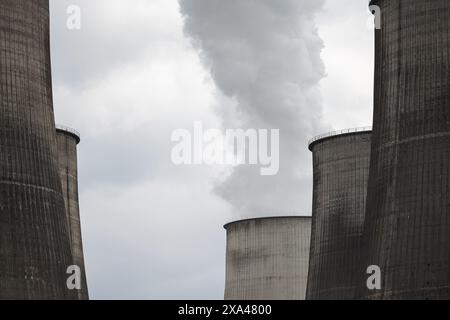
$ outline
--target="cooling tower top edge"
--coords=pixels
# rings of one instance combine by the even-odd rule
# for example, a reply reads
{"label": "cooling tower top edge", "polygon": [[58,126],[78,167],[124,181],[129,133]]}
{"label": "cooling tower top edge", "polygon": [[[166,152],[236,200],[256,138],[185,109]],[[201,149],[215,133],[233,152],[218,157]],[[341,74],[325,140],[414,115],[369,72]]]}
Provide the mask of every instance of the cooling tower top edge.
{"label": "cooling tower top edge", "polygon": [[315,137],[308,142],[308,147],[312,152],[312,146],[316,143],[323,140],[333,137],[352,134],[356,134],[367,133],[372,131],[372,127],[370,126],[367,126],[363,127],[359,127],[346,129],[335,131],[334,131],[319,135]]}
{"label": "cooling tower top edge", "polygon": [[79,142],[80,144],[81,138],[81,137],[80,133],[76,130],[67,126],[57,124],[56,126],[56,130],[58,131],[72,135],[76,140],[78,145]]}
{"label": "cooling tower top edge", "polygon": [[311,220],[312,218],[312,216],[303,216],[297,215],[295,216],[268,216],[251,218],[247,218],[239,220],[232,221],[224,225],[224,229],[228,230],[227,229],[230,225],[240,223],[251,221],[266,220],[286,219],[304,219]]}

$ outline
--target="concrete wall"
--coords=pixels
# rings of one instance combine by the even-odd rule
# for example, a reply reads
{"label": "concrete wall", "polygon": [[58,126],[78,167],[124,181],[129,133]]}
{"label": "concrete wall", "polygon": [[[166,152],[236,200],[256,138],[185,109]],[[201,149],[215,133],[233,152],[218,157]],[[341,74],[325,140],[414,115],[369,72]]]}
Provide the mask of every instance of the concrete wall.
{"label": "concrete wall", "polygon": [[310,260],[308,278],[307,299],[354,299],[358,278],[358,262],[360,258],[360,244],[364,220],[368,174],[369,170],[371,131],[355,132],[349,129],[350,133],[334,135],[315,141],[310,146],[313,156],[313,207]]}
{"label": "concrete wall", "polygon": [[61,299],[76,298],[66,285],[66,268],[72,264],[72,258],[67,225],[64,215],[65,209],[57,161],[56,138],[52,100],[49,40],[49,0],[0,0],[0,206],[0,299]]}
{"label": "concrete wall", "polygon": [[[360,283],[360,297],[372,299],[450,299],[450,68],[450,1],[446,0],[378,0],[377,4],[381,7],[382,29],[376,31],[375,70],[375,103],[371,158],[363,249],[365,254],[360,270],[363,274]],[[365,271],[368,265],[377,265],[381,268],[382,290],[367,290]]]}
{"label": "concrete wall", "polygon": [[252,219],[234,222],[225,226],[227,233],[226,275],[225,300],[254,300],[277,299],[302,300],[305,296],[308,266],[311,221],[311,217],[278,217],[271,218]]}
{"label": "concrete wall", "polygon": [[79,299],[84,300],[88,299],[88,292],[85,268],[81,228],[79,207],[78,188],[77,146],[80,141],[79,135],[73,131],[68,131],[62,127],[57,127],[58,162],[63,194],[66,208],[66,217],[71,243],[71,248],[74,261],[73,264],[79,266],[82,272],[82,287],[78,294]]}

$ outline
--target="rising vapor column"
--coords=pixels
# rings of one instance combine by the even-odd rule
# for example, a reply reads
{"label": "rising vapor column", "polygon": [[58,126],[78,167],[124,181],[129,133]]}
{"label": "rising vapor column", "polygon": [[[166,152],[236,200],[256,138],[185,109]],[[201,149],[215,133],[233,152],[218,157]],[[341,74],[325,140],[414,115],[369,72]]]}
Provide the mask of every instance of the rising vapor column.
{"label": "rising vapor column", "polygon": [[307,293],[306,298],[310,300],[341,299],[345,300],[354,299],[356,286],[358,279],[358,271],[360,256],[360,244],[363,226],[366,201],[367,182],[369,171],[371,133],[369,128],[358,128],[345,130],[320,136],[312,140],[309,147],[313,154],[313,206],[310,259],[309,267]]}
{"label": "rising vapor column", "polygon": [[272,176],[262,176],[257,166],[249,165],[237,166],[215,184],[214,192],[230,204],[237,215],[257,215],[261,212],[309,212],[311,199],[307,192],[298,192],[310,187],[310,170],[300,164],[309,162],[310,154],[299,141],[307,141],[313,132],[326,126],[322,120],[322,102],[319,83],[325,75],[325,70],[321,57],[323,43],[318,33],[315,17],[323,8],[324,0],[285,0],[281,1],[267,0],[179,0],[180,10],[184,19],[184,31],[198,50],[201,60],[213,79],[216,86],[226,98],[217,100],[217,112],[224,130],[232,128],[253,129],[279,129],[279,172]]}
{"label": "rising vapor column", "polygon": [[365,275],[367,266],[376,265],[381,268],[381,290],[368,290],[366,283],[367,276],[360,281],[359,297],[373,299],[450,299],[450,93],[450,0],[417,0],[380,0],[371,2],[381,8],[381,29],[376,31],[374,120],[364,240],[365,260],[359,271]]}
{"label": "rising vapor column", "polygon": [[78,291],[78,296],[80,300],[86,300],[89,298],[85,268],[80,217],[78,190],[78,176],[77,153],[77,146],[80,142],[80,136],[78,132],[67,127],[61,126],[57,126],[57,136],[58,156],[59,170],[61,179],[62,189],[66,207],[66,218],[70,237],[72,254],[74,261],[74,265],[78,266],[81,270],[81,290]]}
{"label": "rising vapor column", "polygon": [[0,299],[62,299],[75,298],[74,294],[66,288],[66,269],[73,264],[66,221],[64,217],[65,208],[62,193],[57,161],[56,138],[52,100],[49,36],[49,0],[0,0],[0,249]]}
{"label": "rising vapor column", "polygon": [[304,300],[305,296],[308,266],[311,224],[311,217],[303,217],[296,216],[288,217],[258,218],[238,221],[225,225],[227,232],[226,273],[225,300]]}

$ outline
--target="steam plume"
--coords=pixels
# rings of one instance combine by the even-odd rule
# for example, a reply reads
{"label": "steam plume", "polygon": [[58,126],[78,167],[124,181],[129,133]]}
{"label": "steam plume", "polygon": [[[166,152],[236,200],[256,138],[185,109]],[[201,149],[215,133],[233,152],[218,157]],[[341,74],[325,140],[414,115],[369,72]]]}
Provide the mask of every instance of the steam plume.
{"label": "steam plume", "polygon": [[179,0],[181,12],[185,19],[185,34],[192,39],[217,86],[227,98],[218,111],[225,128],[280,129],[280,170],[277,176],[261,176],[258,168],[254,166],[238,166],[224,181],[218,181],[215,192],[232,204],[238,214],[245,215],[309,213],[311,201],[311,156],[307,148],[307,141],[311,136],[324,129],[321,118],[322,110],[319,82],[324,77],[324,67],[320,57],[323,45],[314,22],[315,15],[322,7],[325,0]]}

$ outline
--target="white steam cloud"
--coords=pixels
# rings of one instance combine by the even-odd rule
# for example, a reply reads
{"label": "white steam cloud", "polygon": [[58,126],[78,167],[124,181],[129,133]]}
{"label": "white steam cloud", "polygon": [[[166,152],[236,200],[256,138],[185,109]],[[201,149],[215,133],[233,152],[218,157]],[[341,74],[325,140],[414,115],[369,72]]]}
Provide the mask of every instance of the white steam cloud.
{"label": "white steam cloud", "polygon": [[239,216],[264,215],[309,214],[311,209],[311,155],[307,147],[307,140],[325,128],[322,122],[322,105],[319,83],[324,76],[324,67],[320,56],[323,44],[318,34],[314,19],[323,6],[324,0],[179,0],[181,12],[185,20],[185,32],[193,41],[217,86],[224,95],[220,100],[218,110],[224,128],[280,129],[280,169],[277,176],[260,176],[259,167],[243,165],[235,168],[231,174],[216,184],[215,191],[232,205]]}

